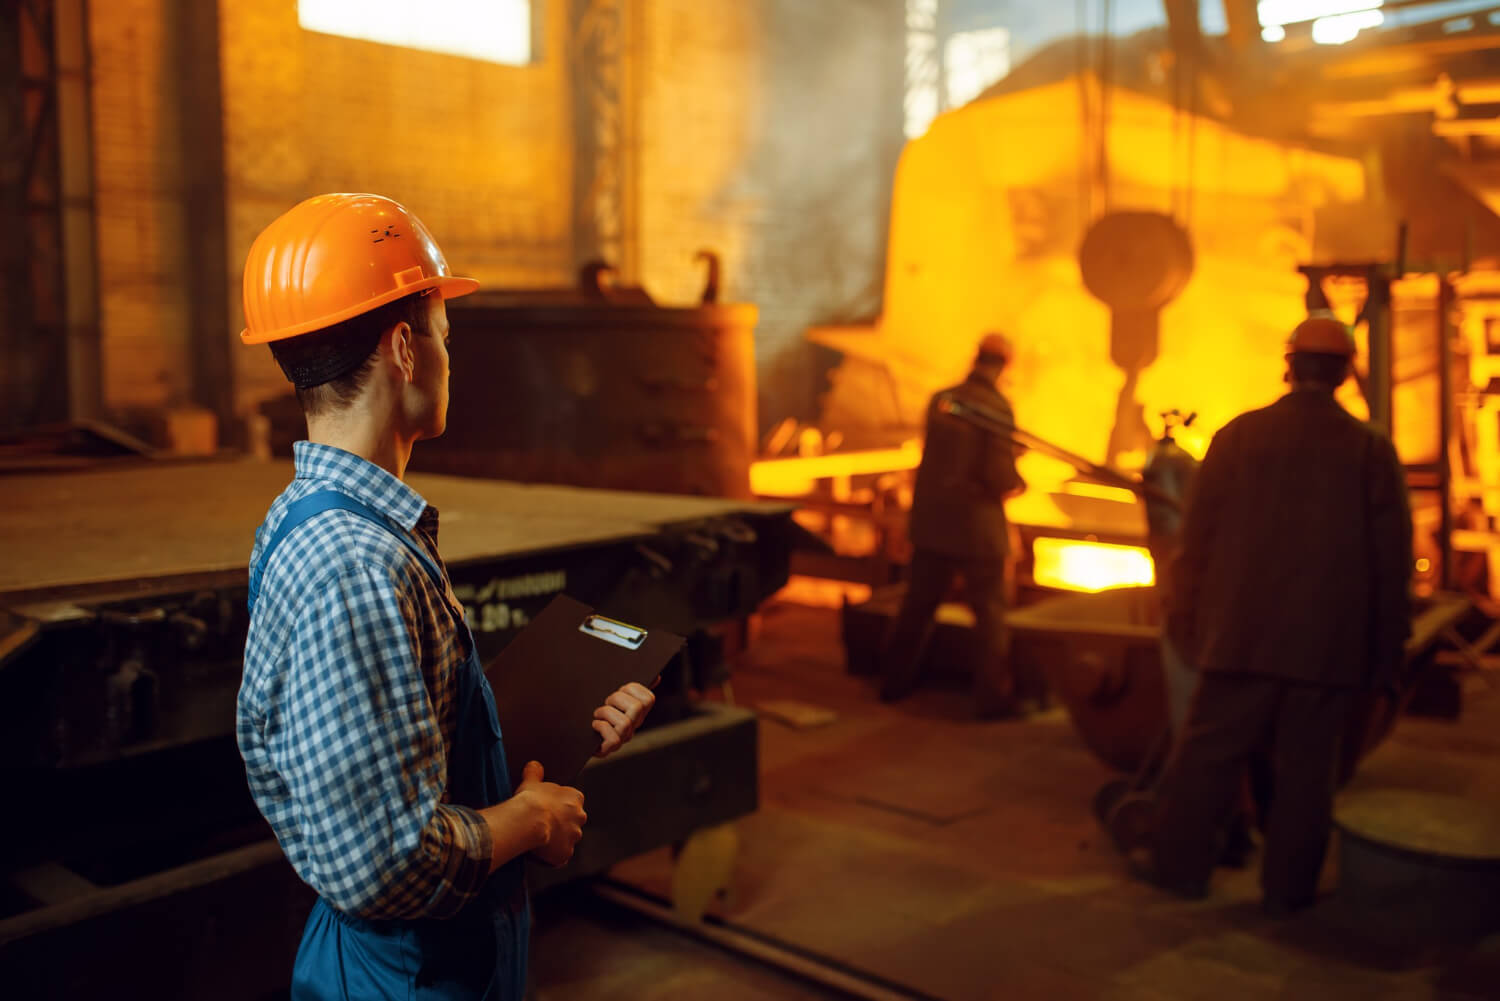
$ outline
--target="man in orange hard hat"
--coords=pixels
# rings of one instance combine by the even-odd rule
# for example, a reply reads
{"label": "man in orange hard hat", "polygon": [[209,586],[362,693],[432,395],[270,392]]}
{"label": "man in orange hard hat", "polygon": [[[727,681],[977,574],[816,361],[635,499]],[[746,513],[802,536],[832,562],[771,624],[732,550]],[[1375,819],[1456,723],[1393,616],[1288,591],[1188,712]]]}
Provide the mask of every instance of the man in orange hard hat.
{"label": "man in orange hard hat", "polygon": [[1327,844],[1346,719],[1358,689],[1392,690],[1397,684],[1408,633],[1412,531],[1403,468],[1388,436],[1344,411],[1333,395],[1350,374],[1356,345],[1348,328],[1330,314],[1316,314],[1295,327],[1287,346],[1289,393],[1269,407],[1243,414],[1218,431],[1196,479],[1184,529],[1168,616],[1171,635],[1202,678],[1160,783],[1146,879],[1184,896],[1202,897],[1252,755],[1268,754],[1272,787],[1262,868],[1263,905],[1273,915],[1292,913],[1313,903]]}
{"label": "man in orange hard hat", "polygon": [[999,388],[999,380],[1014,351],[1008,337],[995,331],[982,338],[970,374],[964,382],[934,395],[927,411],[924,450],[915,483],[909,530],[913,551],[907,590],[882,657],[882,700],[891,701],[906,697],[919,683],[922,658],[932,630],[934,614],[955,578],[962,578],[965,597],[975,616],[974,634],[978,660],[974,666],[975,709],[981,717],[1000,715],[1016,709],[1016,687],[1009,669],[1004,568],[1009,536],[1003,501],[1025,489],[1015,464],[1015,449],[1009,441],[947,412],[940,403],[950,397],[1014,423],[1012,407]]}
{"label": "man in orange hard hat", "polygon": [[[292,999],[370,998],[520,999],[525,991],[529,923],[522,858],[530,853],[555,866],[568,861],[586,820],[581,792],[546,781],[539,763],[528,762],[520,787],[511,789],[493,698],[437,548],[438,512],[402,480],[414,444],[445,430],[449,377],[447,300],[476,290],[478,282],[453,275],[431,234],[415,216],[391,199],[365,194],[329,194],[299,203],[267,227],[250,249],[244,274],[245,344],[267,344],[294,387],[307,420],[309,438],[294,445],[296,474],[257,532],[250,572],[251,617],[237,711],[237,736],[252,794],[296,872],[319,894],[295,960]],[[654,702],[649,688],[630,684],[594,712],[603,755],[627,742]]]}

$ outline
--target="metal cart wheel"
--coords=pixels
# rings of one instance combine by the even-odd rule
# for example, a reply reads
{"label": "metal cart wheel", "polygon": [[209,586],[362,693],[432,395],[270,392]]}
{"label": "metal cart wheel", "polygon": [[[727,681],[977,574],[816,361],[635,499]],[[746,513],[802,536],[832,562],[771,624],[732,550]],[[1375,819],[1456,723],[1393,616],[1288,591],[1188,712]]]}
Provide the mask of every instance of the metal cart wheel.
{"label": "metal cart wheel", "polygon": [[1109,812],[1106,827],[1121,852],[1127,853],[1146,846],[1151,835],[1154,810],[1154,798],[1149,794],[1131,792],[1120,798]]}
{"label": "metal cart wheel", "polygon": [[1101,824],[1107,828],[1109,815],[1114,808],[1132,789],[1132,780],[1128,778],[1116,778],[1106,783],[1095,793],[1092,804],[1094,814]]}

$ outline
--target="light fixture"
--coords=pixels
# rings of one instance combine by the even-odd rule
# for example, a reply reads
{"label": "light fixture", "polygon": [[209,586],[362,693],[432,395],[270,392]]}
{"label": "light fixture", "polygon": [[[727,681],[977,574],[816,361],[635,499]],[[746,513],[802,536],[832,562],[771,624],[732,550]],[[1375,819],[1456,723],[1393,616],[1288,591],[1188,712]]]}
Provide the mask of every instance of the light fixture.
{"label": "light fixture", "polygon": [[1313,22],[1311,34],[1314,42],[1327,45],[1343,44],[1356,38],[1360,31],[1366,28],[1378,27],[1385,21],[1381,10],[1367,10],[1353,13],[1320,18]]}
{"label": "light fixture", "polygon": [[1373,10],[1383,6],[1383,0],[1259,0],[1257,7],[1258,18],[1262,26],[1291,24],[1312,21],[1322,18]]}

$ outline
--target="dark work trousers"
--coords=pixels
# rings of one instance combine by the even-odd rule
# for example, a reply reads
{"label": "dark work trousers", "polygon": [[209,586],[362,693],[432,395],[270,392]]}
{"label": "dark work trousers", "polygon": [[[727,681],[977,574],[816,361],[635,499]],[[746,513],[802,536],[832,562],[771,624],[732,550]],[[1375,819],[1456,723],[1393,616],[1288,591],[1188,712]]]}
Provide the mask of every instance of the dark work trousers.
{"label": "dark work trousers", "polygon": [[1240,799],[1252,755],[1265,754],[1270,763],[1272,791],[1265,827],[1262,887],[1266,902],[1295,907],[1313,902],[1328,843],[1340,753],[1355,691],[1268,677],[1205,672],[1158,788],[1151,851],[1156,873],[1177,885],[1205,884],[1219,856],[1224,829]]}
{"label": "dark work trousers", "polygon": [[897,699],[909,693],[918,684],[922,658],[933,628],[935,613],[957,575],[963,578],[963,597],[975,615],[975,646],[979,660],[974,666],[974,690],[978,710],[988,713],[1005,708],[1014,694],[1008,659],[1004,565],[1001,561],[976,561],[937,554],[919,549],[913,553],[908,586],[899,614],[892,627],[882,661],[882,698]]}

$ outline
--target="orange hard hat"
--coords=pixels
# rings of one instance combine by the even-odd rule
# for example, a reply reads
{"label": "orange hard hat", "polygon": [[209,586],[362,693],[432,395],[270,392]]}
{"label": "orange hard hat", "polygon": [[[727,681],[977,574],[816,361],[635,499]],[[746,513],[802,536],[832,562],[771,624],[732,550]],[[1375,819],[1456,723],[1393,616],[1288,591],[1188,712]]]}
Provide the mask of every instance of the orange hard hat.
{"label": "orange hard hat", "polygon": [[396,201],[373,194],[335,193],[316,196],[300,203],[272,222],[255,240],[248,254],[243,277],[243,305],[247,325],[240,335],[245,344],[269,343],[326,328],[408,295],[436,288],[448,300],[477,290],[477,280],[453,276],[438,245],[421,221]]}
{"label": "orange hard hat", "polygon": [[978,356],[982,358],[997,358],[1007,363],[1013,358],[1014,350],[1011,340],[1005,334],[998,332],[991,332],[984,335],[980,342],[978,349]]}
{"label": "orange hard hat", "polygon": [[1313,353],[1333,355],[1351,358],[1356,354],[1355,340],[1349,327],[1332,314],[1320,311],[1303,320],[1292,332],[1287,343],[1288,353]]}

